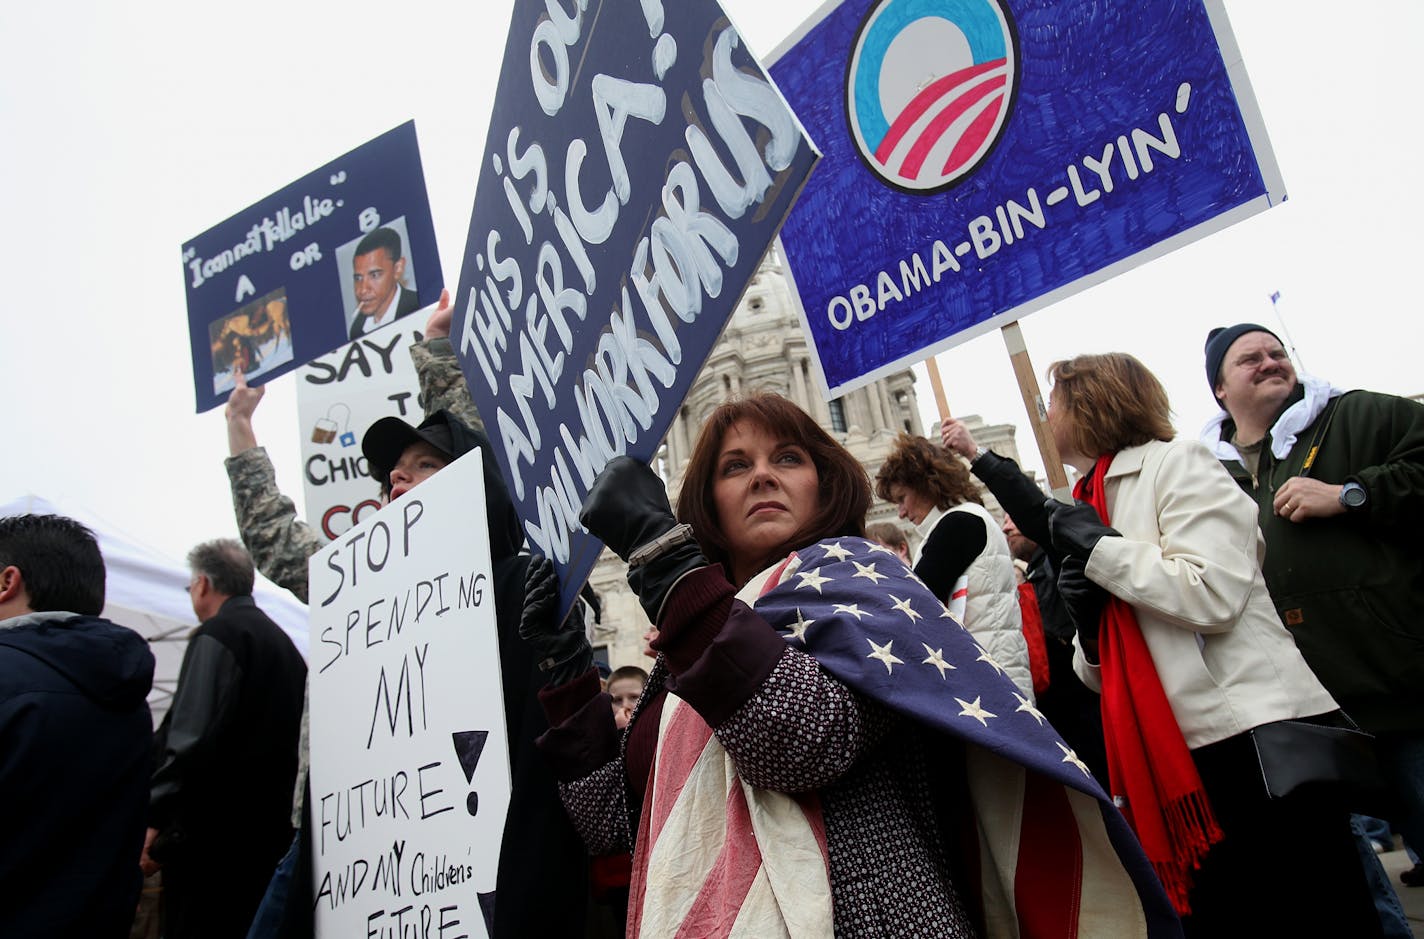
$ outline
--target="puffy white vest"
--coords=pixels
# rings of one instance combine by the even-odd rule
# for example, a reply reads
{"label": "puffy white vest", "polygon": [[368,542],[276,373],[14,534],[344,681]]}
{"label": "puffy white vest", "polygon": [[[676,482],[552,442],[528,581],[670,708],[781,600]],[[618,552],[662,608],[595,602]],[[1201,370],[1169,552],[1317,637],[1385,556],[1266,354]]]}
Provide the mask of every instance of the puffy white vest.
{"label": "puffy white vest", "polygon": [[986,531],[986,546],[954,586],[948,607],[1015,683],[1030,702],[1034,701],[1027,643],[1023,635],[1016,577],[1006,538],[988,510],[976,503],[962,503],[947,510],[932,509],[918,528],[926,540],[948,512],[967,513],[981,519]]}

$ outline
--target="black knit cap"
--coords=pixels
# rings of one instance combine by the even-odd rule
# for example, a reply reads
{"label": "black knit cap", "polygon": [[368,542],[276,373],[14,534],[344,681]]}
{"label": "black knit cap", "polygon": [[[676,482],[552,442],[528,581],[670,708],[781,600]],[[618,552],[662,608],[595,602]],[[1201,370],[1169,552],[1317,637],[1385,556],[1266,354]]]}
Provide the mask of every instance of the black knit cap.
{"label": "black knit cap", "polygon": [[396,417],[386,417],[374,422],[362,438],[362,449],[372,478],[385,487],[392,471],[406,449],[414,443],[425,442],[436,448],[449,460],[454,460],[451,431],[442,413],[435,413],[415,427]]}
{"label": "black knit cap", "polygon": [[1205,345],[1206,372],[1209,385],[1215,399],[1215,391],[1220,379],[1222,363],[1227,352],[1233,343],[1243,335],[1253,332],[1264,332],[1281,341],[1273,331],[1261,325],[1250,323],[1242,323],[1229,327],[1216,327],[1209,332]]}

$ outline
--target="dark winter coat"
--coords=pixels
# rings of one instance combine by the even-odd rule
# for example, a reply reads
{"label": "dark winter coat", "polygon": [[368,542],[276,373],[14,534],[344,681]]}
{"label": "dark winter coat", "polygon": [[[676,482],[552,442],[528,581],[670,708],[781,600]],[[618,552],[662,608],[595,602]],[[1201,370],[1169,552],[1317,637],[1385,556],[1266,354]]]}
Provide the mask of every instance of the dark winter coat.
{"label": "dark winter coat", "polygon": [[511,790],[497,870],[493,936],[497,938],[531,936],[582,936],[589,885],[587,855],[580,837],[562,808],[555,773],[534,743],[549,727],[536,693],[545,680],[537,668],[530,645],[517,635],[523,608],[525,574],[530,556],[521,552],[524,533],[485,434],[468,428],[452,414],[445,412],[457,456],[481,446],[482,451],[502,683],[511,769]]}
{"label": "dark winter coat", "polygon": [[291,842],[291,799],[297,770],[299,729],[306,674],[305,662],[289,637],[247,596],[231,597],[190,636],[170,713],[164,750],[152,781],[149,823],[160,832],[150,855],[171,870],[181,867],[204,868],[213,879],[220,870],[265,887],[274,866]]}
{"label": "dark winter coat", "polygon": [[96,617],[73,614],[38,614],[0,622],[0,833],[0,936],[16,939],[66,937],[97,939],[128,936],[142,885],[138,862],[143,843],[151,756],[152,723],[146,697],[152,685],[154,659],[143,639],[131,630]]}
{"label": "dark winter coat", "polygon": [[[1238,461],[1224,460],[1224,465],[1259,505],[1259,521],[1267,546],[1262,572],[1279,613],[1313,670],[1346,712],[1366,729],[1378,734],[1424,731],[1424,556],[1418,536],[1424,521],[1424,407],[1405,398],[1357,390],[1331,400],[1314,422],[1302,432],[1286,460],[1275,460],[1269,435],[1263,444],[1256,479]],[[1278,516],[1273,509],[1274,494],[1290,477],[1307,476],[1333,485],[1357,480],[1369,494],[1365,508],[1338,516],[1295,523]],[[1234,423],[1227,421],[1221,435],[1227,441],[1234,433]],[[1304,463],[1313,451],[1314,458],[1308,470]]]}

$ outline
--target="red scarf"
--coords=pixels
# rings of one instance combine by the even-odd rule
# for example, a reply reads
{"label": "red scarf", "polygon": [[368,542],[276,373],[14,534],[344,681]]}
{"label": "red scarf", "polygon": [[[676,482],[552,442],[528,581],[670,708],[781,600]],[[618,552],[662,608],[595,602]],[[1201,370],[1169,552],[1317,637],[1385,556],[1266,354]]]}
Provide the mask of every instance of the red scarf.
{"label": "red scarf", "polygon": [[[1099,638],[1102,695],[1101,702],[1110,783],[1114,798],[1137,834],[1147,856],[1180,916],[1190,913],[1188,898],[1192,875],[1210,846],[1224,837],[1213,814],[1202,783],[1161,684],[1158,673],[1131,607],[1124,601],[1111,595],[1101,615]],[[1104,523],[1109,524],[1104,479],[1115,454],[1105,454],[1098,459],[1090,476],[1079,480],[1074,491],[1075,497],[1093,506]]]}

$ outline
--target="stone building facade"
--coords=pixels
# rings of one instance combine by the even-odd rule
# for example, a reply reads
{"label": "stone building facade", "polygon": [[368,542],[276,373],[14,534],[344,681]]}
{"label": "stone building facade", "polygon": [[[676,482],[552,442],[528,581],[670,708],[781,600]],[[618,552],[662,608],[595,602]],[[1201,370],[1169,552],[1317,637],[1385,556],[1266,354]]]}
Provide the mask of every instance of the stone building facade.
{"label": "stone building facade", "polygon": [[[872,480],[899,432],[924,433],[913,373],[906,369],[828,403],[816,389],[811,353],[791,298],[791,289],[774,250],[768,254],[687,397],[665,439],[655,467],[666,481],[674,502],[698,431],[713,408],[732,397],[765,390],[786,396],[808,412],[866,466]],[[651,625],[625,580],[626,567],[615,555],[605,550],[589,580],[603,606],[592,641],[614,668],[632,663],[647,668],[651,662],[641,655],[642,637]],[[965,418],[976,438],[999,453],[1018,458],[1012,425],[985,426],[977,417]],[[895,507],[875,499],[867,521],[897,520]],[[992,511],[999,514],[990,496],[985,499]]]}

